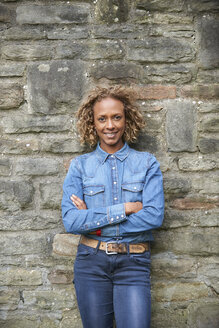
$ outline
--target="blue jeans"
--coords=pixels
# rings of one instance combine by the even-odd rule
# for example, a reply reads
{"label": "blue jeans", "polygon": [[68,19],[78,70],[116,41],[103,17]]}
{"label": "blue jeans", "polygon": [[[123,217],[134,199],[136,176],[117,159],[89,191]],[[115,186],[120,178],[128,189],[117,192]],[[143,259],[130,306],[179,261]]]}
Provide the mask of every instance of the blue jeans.
{"label": "blue jeans", "polygon": [[150,250],[140,254],[124,254],[108,255],[97,247],[96,249],[80,244],[78,250],[74,266],[74,280],[78,304],[84,328],[113,328],[113,318],[115,315],[116,328],[150,328],[151,299],[150,290]]}

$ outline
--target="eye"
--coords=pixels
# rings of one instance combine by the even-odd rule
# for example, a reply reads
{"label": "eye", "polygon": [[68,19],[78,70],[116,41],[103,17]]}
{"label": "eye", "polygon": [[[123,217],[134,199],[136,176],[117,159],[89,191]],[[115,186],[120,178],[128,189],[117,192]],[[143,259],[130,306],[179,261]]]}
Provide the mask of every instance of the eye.
{"label": "eye", "polygon": [[104,122],[105,120],[105,118],[103,117],[99,117],[98,120],[100,122]]}
{"label": "eye", "polygon": [[115,118],[115,120],[120,120],[121,118],[121,116],[120,115],[116,115]]}

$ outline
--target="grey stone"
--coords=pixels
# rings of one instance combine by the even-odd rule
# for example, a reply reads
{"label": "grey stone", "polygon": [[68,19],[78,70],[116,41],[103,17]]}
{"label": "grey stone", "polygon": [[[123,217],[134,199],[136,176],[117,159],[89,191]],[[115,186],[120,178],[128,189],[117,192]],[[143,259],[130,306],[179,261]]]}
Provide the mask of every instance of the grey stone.
{"label": "grey stone", "polygon": [[101,63],[93,64],[90,74],[95,78],[98,79],[104,78],[111,79],[139,79],[141,75],[141,67],[137,65],[132,63],[116,62],[104,62],[106,63]]}
{"label": "grey stone", "polygon": [[153,112],[155,113],[144,113],[145,123],[146,121],[146,127],[147,131],[151,131],[160,132],[162,130],[164,122],[164,117],[163,113],[159,113]]}
{"label": "grey stone", "polygon": [[28,180],[16,181],[10,180],[12,181],[3,181],[2,179],[0,186],[0,208],[5,210],[14,211],[20,209],[20,208],[24,208],[32,206],[32,202],[34,193],[33,183]]}
{"label": "grey stone", "polygon": [[189,327],[205,328],[208,327],[214,328],[218,328],[219,322],[219,308],[218,301],[217,299],[213,299],[209,301],[204,301],[189,305],[188,310],[188,323]]}
{"label": "grey stone", "polygon": [[74,295],[73,286],[70,285],[68,288],[62,288],[50,290],[26,291],[23,292],[24,302],[24,307],[28,308],[31,307],[35,307],[39,309],[50,310],[58,310],[66,308],[70,309],[75,308],[76,304],[76,300]]}
{"label": "grey stone", "polygon": [[124,57],[124,51],[123,47],[120,42],[112,40],[103,41],[97,40],[95,42],[91,42],[87,43],[88,49],[87,59],[119,59]]}
{"label": "grey stone", "polygon": [[12,116],[3,118],[1,123],[3,131],[10,134],[17,133],[40,132],[56,132],[69,131],[71,123],[69,116],[65,115],[58,115],[54,117],[48,116],[37,116],[29,115],[21,116],[16,115]]}
{"label": "grey stone", "polygon": [[219,132],[219,119],[216,114],[208,114],[210,115],[206,115],[201,118],[201,124],[200,129],[205,132]]}
{"label": "grey stone", "polygon": [[61,220],[61,215],[60,211],[58,212],[53,211],[52,213],[36,213],[36,214],[32,212],[28,213],[24,212],[22,214],[16,215],[14,214],[2,216],[0,218],[0,230],[9,231],[35,230],[40,230],[51,229],[56,227],[60,224]]}
{"label": "grey stone", "polygon": [[180,178],[176,177],[165,177],[164,180],[164,189],[166,193],[166,195],[168,194],[169,196],[174,195],[174,199],[176,196],[177,193],[177,197],[181,197],[186,194],[191,190],[191,182],[187,177],[187,180]]}
{"label": "grey stone", "polygon": [[117,23],[124,22],[128,19],[129,7],[129,1],[127,0],[122,1],[116,0],[112,2],[113,1],[107,0],[101,0],[103,1],[99,1],[96,3],[95,12],[95,16],[97,21],[110,24],[111,23]]}
{"label": "grey stone", "polygon": [[75,258],[77,251],[77,246],[79,242],[79,236],[70,234],[56,234],[53,241],[53,253],[62,256],[74,256]]}
{"label": "grey stone", "polygon": [[0,4],[0,22],[9,22],[11,21],[13,16],[13,12],[8,6]]}
{"label": "grey stone", "polygon": [[158,136],[153,136],[151,133],[150,135],[145,133],[143,135],[143,133],[139,135],[138,139],[135,143],[131,144],[131,148],[132,147],[137,150],[142,151],[148,151],[153,153],[157,151],[161,148],[160,143],[157,137]]}
{"label": "grey stone", "polygon": [[218,234],[218,228],[213,227],[211,228],[201,228],[193,227],[195,228],[188,227],[190,228],[184,228],[184,230],[178,231],[175,228],[173,232],[173,230],[154,232],[155,239],[155,243],[153,244],[153,248],[154,252],[159,252],[170,251],[176,254],[183,254],[198,255],[203,256],[217,254],[219,246],[219,242],[217,234]]}
{"label": "grey stone", "polygon": [[60,42],[57,45],[55,49],[55,56],[54,54],[55,59],[86,59],[88,55],[88,45],[84,43],[76,43],[74,40],[72,43]]}
{"label": "grey stone", "polygon": [[0,66],[0,76],[3,77],[10,77],[19,76],[23,76],[26,65],[25,64],[17,63],[10,63],[10,65],[8,64],[4,64]]}
{"label": "grey stone", "polygon": [[189,1],[191,0],[186,0],[187,4],[187,8],[190,13],[190,11],[196,13],[198,12],[196,11],[205,12],[207,11],[212,12],[217,12],[219,9],[219,5],[217,0],[197,0]]}
{"label": "grey stone", "polygon": [[151,328],[167,328],[165,327],[172,328],[186,328],[187,326],[187,317],[186,304],[173,302],[155,302],[155,300],[152,304],[152,313],[151,324]]}
{"label": "grey stone", "polygon": [[219,164],[219,160],[213,158],[211,159],[207,158],[209,157],[204,157],[204,158],[201,156],[195,158],[194,156],[192,157],[186,157],[180,158],[178,162],[179,168],[180,170],[185,171],[208,171],[213,169],[218,168]]}
{"label": "grey stone", "polygon": [[1,311],[4,311],[13,310],[17,309],[19,301],[20,301],[19,292],[16,290],[10,290],[6,289],[8,290],[0,290],[0,301]]}
{"label": "grey stone", "polygon": [[0,175],[3,176],[9,176],[11,173],[11,163],[9,159],[0,159]]}
{"label": "grey stone", "polygon": [[198,146],[201,152],[205,154],[217,152],[219,151],[219,139],[215,139],[210,137],[202,137],[199,139]]}
{"label": "grey stone", "polygon": [[41,27],[36,28],[24,26],[14,26],[1,31],[0,32],[0,37],[4,40],[39,40],[44,39],[46,38],[46,34],[45,29],[44,29]]}
{"label": "grey stone", "polygon": [[0,254],[4,254],[4,256],[28,255],[39,254],[49,254],[51,246],[51,233],[40,231],[25,231],[7,232],[3,231],[5,232],[0,232]]}
{"label": "grey stone", "polygon": [[216,196],[219,192],[219,176],[218,174],[214,174],[211,176],[209,175],[208,174],[204,180],[204,176],[199,177],[199,176],[194,179],[192,184],[194,189],[198,190],[200,194],[216,194]]}
{"label": "grey stone", "polygon": [[60,164],[58,163],[60,162],[55,159],[49,158],[23,158],[17,160],[15,166],[15,172],[19,175],[28,175],[32,176],[49,175],[57,174],[58,173],[60,169],[59,168]]}
{"label": "grey stone", "polygon": [[167,65],[150,65],[144,66],[144,68],[143,81],[151,83],[152,82],[161,83],[166,82],[179,84],[186,83],[191,81],[194,75],[196,70],[194,66],[190,64],[186,66],[182,64],[181,65],[175,64],[171,64]]}
{"label": "grey stone", "polygon": [[219,107],[217,102],[213,103],[214,102],[204,102],[200,101],[202,102],[198,102],[198,108],[201,113],[212,113],[216,112],[215,113],[219,112]]}
{"label": "grey stone", "polygon": [[28,71],[28,94],[31,96],[29,100],[32,111],[36,113],[52,114],[66,112],[70,106],[77,104],[77,105],[85,89],[85,78],[84,80],[85,67],[81,61],[56,61],[48,64],[34,64],[29,66]]}
{"label": "grey stone", "polygon": [[214,68],[219,66],[219,60],[218,56],[219,50],[219,23],[217,19],[212,17],[201,17],[198,21],[198,27],[200,43],[200,47],[199,56],[198,56],[201,67],[205,68]]}
{"label": "grey stone", "polygon": [[19,314],[21,315],[17,315],[13,318],[9,318],[7,315],[7,319],[0,319],[0,324],[2,328],[39,328],[39,319],[33,316],[28,316],[24,317],[24,315]]}
{"label": "grey stone", "polygon": [[198,83],[205,83],[203,84],[210,83],[218,83],[219,79],[219,70],[217,69],[214,69],[210,70],[199,70],[197,75],[197,79]]}
{"label": "grey stone", "polygon": [[76,24],[84,23],[88,22],[90,7],[88,4],[84,4],[62,5],[55,5],[57,6],[51,5],[24,5],[26,4],[17,6],[17,22],[20,24],[67,24],[78,23]]}
{"label": "grey stone", "polygon": [[67,311],[64,311],[62,321],[61,320],[60,328],[83,328],[83,326],[81,320],[80,315],[77,309],[73,310]]}
{"label": "grey stone", "polygon": [[68,138],[60,136],[56,136],[55,138],[53,137],[47,138],[42,140],[40,146],[40,148],[42,151],[55,153],[55,154],[64,153],[78,153],[84,151],[85,147],[80,145],[78,138],[75,136],[71,138]]}
{"label": "grey stone", "polygon": [[21,85],[13,83],[0,83],[0,109],[7,109],[16,108],[20,106],[23,101],[24,98],[23,89]]}
{"label": "grey stone", "polygon": [[134,24],[130,24],[126,23],[124,24],[120,23],[122,24],[98,25],[94,25],[92,28],[92,34],[96,39],[100,38],[101,39],[115,39],[119,40],[132,38],[136,38],[146,34],[147,32],[144,27],[140,25],[136,27]]}
{"label": "grey stone", "polygon": [[181,0],[141,0],[137,0],[136,2],[138,10],[139,9],[144,9],[150,12],[151,11],[171,11],[176,11],[177,12],[182,10],[184,2]]}
{"label": "grey stone", "polygon": [[142,62],[159,62],[157,63],[167,62],[171,63],[172,62],[180,61],[184,62],[192,60],[194,56],[194,50],[189,43],[184,41],[174,40],[171,38],[165,38],[148,38],[144,40],[133,40],[128,42],[127,57],[130,60]]}
{"label": "grey stone", "polygon": [[40,271],[34,270],[28,270],[21,268],[11,268],[13,269],[2,270],[0,273],[0,285],[13,286],[37,286],[42,285],[42,275]]}
{"label": "grey stone", "polygon": [[46,33],[47,38],[53,40],[66,40],[83,39],[87,39],[89,36],[89,29],[86,27],[81,27],[76,26],[67,28],[63,28],[65,29],[59,27],[55,28],[53,25],[53,27],[47,30]]}
{"label": "grey stone", "polygon": [[62,182],[49,182],[47,183],[41,183],[39,187],[40,191],[40,205],[42,208],[61,209],[62,191]]}
{"label": "grey stone", "polygon": [[179,102],[181,101],[172,101],[166,104],[167,108],[166,130],[167,136],[167,143],[169,151],[177,152],[186,151],[196,151],[196,139],[197,135],[196,126],[196,110],[195,105],[188,101]]}
{"label": "grey stone", "polygon": [[39,149],[38,140],[34,139],[21,139],[18,138],[14,139],[1,139],[0,142],[0,152],[3,154],[31,154],[35,152],[39,151]]}
{"label": "grey stone", "polygon": [[206,284],[208,286],[212,287],[215,291],[217,294],[219,291],[219,263],[218,258],[210,258],[208,259],[203,261],[201,258],[201,260],[198,264],[198,269],[197,271],[199,276]]}
{"label": "grey stone", "polygon": [[55,45],[51,44],[52,45],[42,44],[32,44],[28,43],[30,44],[17,44],[16,47],[13,45],[3,45],[2,48],[1,53],[2,51],[2,57],[7,60],[19,60],[23,61],[30,60],[41,60],[52,59],[53,55],[54,55]]}

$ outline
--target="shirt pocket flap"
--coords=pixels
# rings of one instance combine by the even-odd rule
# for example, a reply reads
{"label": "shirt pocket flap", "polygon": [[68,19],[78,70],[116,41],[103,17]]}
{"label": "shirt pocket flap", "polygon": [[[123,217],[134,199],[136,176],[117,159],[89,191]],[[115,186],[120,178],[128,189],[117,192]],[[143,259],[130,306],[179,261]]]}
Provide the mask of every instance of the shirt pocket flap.
{"label": "shirt pocket flap", "polygon": [[122,184],[122,189],[125,190],[133,192],[139,192],[143,190],[144,183],[142,182],[135,182],[131,183],[126,183]]}
{"label": "shirt pocket flap", "polygon": [[87,186],[84,186],[83,191],[84,194],[90,196],[92,196],[102,192],[104,192],[104,186],[102,185],[91,185]]}

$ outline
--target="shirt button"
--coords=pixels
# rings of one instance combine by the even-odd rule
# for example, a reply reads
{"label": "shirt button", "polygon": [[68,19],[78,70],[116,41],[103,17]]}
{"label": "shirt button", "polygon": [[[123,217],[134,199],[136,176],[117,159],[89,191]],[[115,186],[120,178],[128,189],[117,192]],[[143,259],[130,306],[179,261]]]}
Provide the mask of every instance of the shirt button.
{"label": "shirt button", "polygon": [[119,216],[116,216],[116,219],[119,219]]}
{"label": "shirt button", "polygon": [[114,155],[111,155],[111,158],[114,158]]}
{"label": "shirt button", "polygon": [[114,184],[117,184],[116,180],[115,182],[114,180]]}
{"label": "shirt button", "polygon": [[133,188],[136,189],[136,187]]}
{"label": "shirt button", "polygon": [[122,213],[121,217],[123,218],[124,216]]}
{"label": "shirt button", "polygon": [[116,196],[114,199],[115,200],[117,200]]}
{"label": "shirt button", "polygon": [[94,191],[90,191],[91,195],[93,192]]}
{"label": "shirt button", "polygon": [[113,171],[115,168],[116,167],[112,167]]}
{"label": "shirt button", "polygon": [[111,218],[111,222],[115,221],[114,220],[114,218]]}
{"label": "shirt button", "polygon": [[100,224],[98,221],[97,223],[98,227]]}

